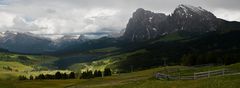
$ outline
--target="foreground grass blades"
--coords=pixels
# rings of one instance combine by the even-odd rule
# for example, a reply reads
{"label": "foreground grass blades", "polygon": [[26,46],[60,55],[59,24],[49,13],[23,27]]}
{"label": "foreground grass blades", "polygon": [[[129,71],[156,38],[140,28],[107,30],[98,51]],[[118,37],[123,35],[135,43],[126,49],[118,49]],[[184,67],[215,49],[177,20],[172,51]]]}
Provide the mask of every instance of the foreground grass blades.
{"label": "foreground grass blades", "polygon": [[160,80],[150,79],[142,77],[137,78],[127,78],[121,77],[123,78],[117,78],[117,76],[110,77],[104,78],[100,78],[85,80],[77,80],[79,79],[73,80],[44,80],[24,81],[0,81],[0,84],[1,88],[240,88],[240,75],[233,75],[231,76],[214,77],[210,78],[195,80],[176,80],[172,81]]}

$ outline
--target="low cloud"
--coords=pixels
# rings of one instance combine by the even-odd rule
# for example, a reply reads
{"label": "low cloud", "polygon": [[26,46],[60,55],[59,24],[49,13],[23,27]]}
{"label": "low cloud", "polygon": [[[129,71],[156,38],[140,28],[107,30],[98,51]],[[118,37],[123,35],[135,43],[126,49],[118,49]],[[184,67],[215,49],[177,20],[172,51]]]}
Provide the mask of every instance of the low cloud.
{"label": "low cloud", "polygon": [[212,12],[215,13],[217,17],[222,18],[226,19],[224,20],[233,21],[240,21],[240,11],[236,10],[232,10],[222,9],[217,9],[214,11]]}

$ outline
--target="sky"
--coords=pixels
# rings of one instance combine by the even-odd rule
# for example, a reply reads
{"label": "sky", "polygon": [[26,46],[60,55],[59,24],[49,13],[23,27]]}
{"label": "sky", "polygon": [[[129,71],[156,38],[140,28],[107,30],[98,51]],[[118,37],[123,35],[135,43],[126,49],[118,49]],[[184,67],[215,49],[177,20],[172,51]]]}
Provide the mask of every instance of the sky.
{"label": "sky", "polygon": [[230,21],[240,21],[240,0],[0,0],[0,32],[8,31],[29,32],[37,34],[72,34],[95,33],[117,33],[124,29],[129,19],[134,11],[138,8],[142,8],[156,12],[170,14],[180,4],[186,4],[196,6],[200,6],[205,9],[214,13],[218,17]]}

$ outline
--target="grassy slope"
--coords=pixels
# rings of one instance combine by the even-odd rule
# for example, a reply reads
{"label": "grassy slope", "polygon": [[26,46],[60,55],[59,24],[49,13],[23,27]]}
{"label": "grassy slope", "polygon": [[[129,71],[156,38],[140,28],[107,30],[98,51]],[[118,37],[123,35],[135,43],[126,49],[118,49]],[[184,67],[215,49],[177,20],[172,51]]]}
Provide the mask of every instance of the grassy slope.
{"label": "grassy slope", "polygon": [[[58,71],[65,73],[65,72],[68,73],[72,71],[66,70],[47,70],[55,67],[53,66],[54,62],[54,61],[58,59],[58,58],[50,56],[32,55],[24,55],[8,53],[0,53],[0,80],[15,80],[17,79],[19,75],[24,75],[28,77],[31,75],[36,76],[40,74],[54,74]],[[25,56],[30,59],[24,60],[21,61],[18,57],[21,56]],[[12,69],[13,70],[5,69],[8,68]]]}
{"label": "grassy slope", "polygon": [[[72,71],[66,70],[45,70],[37,71],[33,71],[34,69],[32,66],[28,66],[18,62],[12,62],[0,61],[0,80],[17,80],[18,76],[21,75],[26,75],[24,76],[29,77],[31,75],[36,76],[40,74],[54,74],[58,71],[62,72],[63,73],[69,73]],[[4,69],[4,67],[9,67],[13,70]]]}
{"label": "grassy slope", "polygon": [[183,81],[182,80],[178,81],[167,81],[149,80],[139,81],[131,83],[125,85],[121,85],[109,86],[103,88],[238,88],[240,87],[239,82],[240,84],[240,75],[234,75],[236,76],[232,76],[216,77],[210,78],[197,80]]}
{"label": "grassy slope", "polygon": [[[12,80],[16,79],[18,75],[27,74],[24,72],[29,71],[33,70],[33,68],[29,66],[24,65],[18,62],[8,62],[0,61],[0,79],[3,80]],[[13,70],[2,69],[5,67],[9,67]]]}
{"label": "grassy slope", "polygon": [[91,50],[88,52],[95,53],[100,53],[98,52],[108,53],[113,52],[118,50],[120,48],[114,47],[106,47],[108,48],[104,48]]}
{"label": "grassy slope", "polygon": [[123,61],[123,60],[127,59],[127,57],[134,54],[148,52],[145,50],[138,50],[133,52],[127,53],[125,53],[123,54],[110,56],[100,60],[90,62],[84,63],[78,63],[71,66],[69,68],[74,71],[79,71],[94,70],[102,70],[103,72],[104,68],[110,67],[115,70],[119,70],[114,68],[118,65],[115,64],[119,62],[119,61]]}
{"label": "grassy slope", "polygon": [[[194,80],[171,80],[173,81],[159,80],[153,79],[153,75],[155,72],[162,71],[166,69],[172,69],[176,68],[183,69],[181,72],[188,74],[193,74],[193,72],[189,71],[193,67],[174,66],[170,66],[172,67],[160,67],[147,70],[129,73],[114,75],[110,77],[98,78],[91,79],[85,80],[80,79],[70,80],[44,80],[24,81],[13,81],[15,80],[9,81],[0,81],[0,86],[3,88],[10,88],[14,87],[21,88],[67,88],[65,87],[74,88],[239,88],[240,86],[240,75],[224,76],[220,76],[202,79]],[[239,64],[236,64],[228,66],[219,66],[205,67],[201,67],[195,68],[196,73],[197,72],[202,71],[207,71],[210,69],[212,70],[226,68],[234,70],[239,70],[240,66],[240,62]]]}
{"label": "grassy slope", "polygon": [[6,70],[2,68],[4,67],[9,67],[14,70],[25,71],[31,71],[32,69],[32,67],[24,65],[18,62],[10,62],[0,61],[0,71],[6,71]]}
{"label": "grassy slope", "polygon": [[[19,54],[5,53],[0,53],[0,61],[16,62],[22,62],[22,64],[33,66],[42,66],[44,67],[46,65],[50,66],[54,64],[52,63],[58,59],[58,58],[50,56],[36,55],[23,55]],[[18,57],[20,56],[24,56],[28,58],[27,60],[20,60]]]}

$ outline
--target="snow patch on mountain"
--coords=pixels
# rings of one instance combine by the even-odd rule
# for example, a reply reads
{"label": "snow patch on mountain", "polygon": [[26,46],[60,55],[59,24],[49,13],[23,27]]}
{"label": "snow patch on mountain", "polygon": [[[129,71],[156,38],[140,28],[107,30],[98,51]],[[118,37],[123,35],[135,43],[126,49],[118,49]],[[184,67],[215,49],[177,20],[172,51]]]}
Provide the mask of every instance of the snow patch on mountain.
{"label": "snow patch on mountain", "polygon": [[182,8],[185,14],[189,14],[188,13],[189,10],[195,12],[199,14],[203,14],[201,13],[206,12],[206,10],[201,8],[202,7],[196,7],[189,5],[184,5],[182,4],[178,6],[178,8]]}
{"label": "snow patch on mountain", "polygon": [[151,23],[153,18],[154,17],[149,17],[149,22]]}

